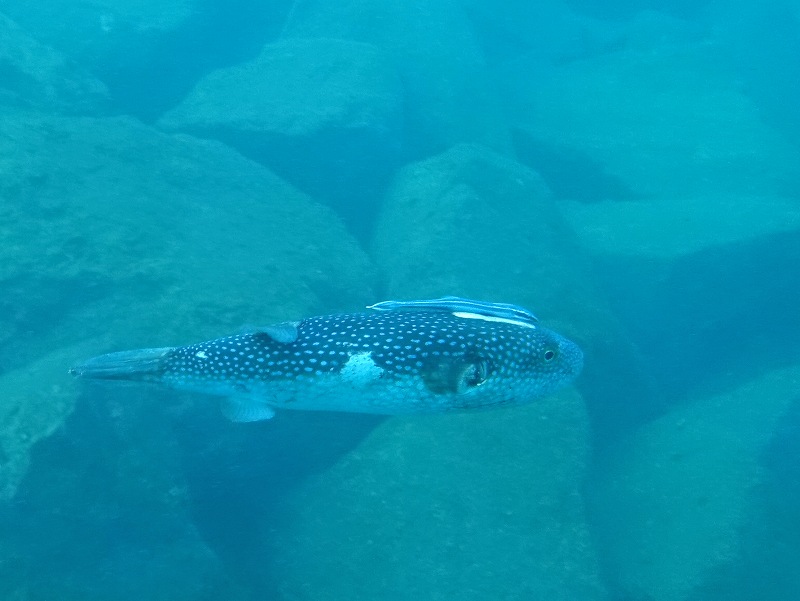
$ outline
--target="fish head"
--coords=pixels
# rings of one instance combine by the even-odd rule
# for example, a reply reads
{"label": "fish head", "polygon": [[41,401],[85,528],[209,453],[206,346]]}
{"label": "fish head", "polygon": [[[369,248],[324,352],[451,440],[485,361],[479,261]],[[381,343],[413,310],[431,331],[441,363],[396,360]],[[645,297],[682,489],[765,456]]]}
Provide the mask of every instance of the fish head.
{"label": "fish head", "polygon": [[473,348],[465,351],[450,363],[444,362],[437,371],[429,371],[426,378],[430,389],[437,391],[436,383],[447,382],[449,391],[459,397],[454,403],[455,407],[465,409],[523,404],[550,394],[572,382],[581,372],[583,365],[583,353],[577,344],[554,331],[532,324],[515,324],[511,323],[492,329],[489,335],[480,337],[479,343]]}
{"label": "fish head", "polygon": [[501,363],[501,371],[505,367],[509,372],[536,389],[540,395],[548,394],[572,382],[581,373],[583,366],[583,352],[577,344],[556,332],[537,326],[535,331],[521,339],[517,347],[507,354],[505,361]]}

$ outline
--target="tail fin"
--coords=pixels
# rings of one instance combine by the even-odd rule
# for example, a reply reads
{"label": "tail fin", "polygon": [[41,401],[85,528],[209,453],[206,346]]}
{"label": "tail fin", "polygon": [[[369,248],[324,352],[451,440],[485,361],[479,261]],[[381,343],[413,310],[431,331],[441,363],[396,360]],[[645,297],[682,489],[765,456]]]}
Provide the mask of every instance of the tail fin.
{"label": "tail fin", "polygon": [[172,351],[173,347],[141,349],[111,353],[95,357],[69,370],[69,373],[76,377],[92,379],[125,380],[141,381],[145,380],[157,380],[163,372],[165,359]]}

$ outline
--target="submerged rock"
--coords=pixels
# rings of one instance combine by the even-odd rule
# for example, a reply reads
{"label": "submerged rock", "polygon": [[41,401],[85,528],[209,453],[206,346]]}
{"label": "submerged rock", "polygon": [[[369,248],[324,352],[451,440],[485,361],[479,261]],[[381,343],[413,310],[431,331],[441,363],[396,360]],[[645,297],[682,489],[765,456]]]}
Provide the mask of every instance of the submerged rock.
{"label": "submerged rock", "polygon": [[76,2],[72,0],[54,0],[46,3],[26,2],[5,2],[1,9],[41,43],[53,48],[103,81],[110,90],[115,111],[133,114],[150,121],[178,102],[195,81],[214,67],[251,58],[257,48],[276,35],[292,0],[283,0],[255,5],[249,0],[233,0],[224,4],[197,0],[177,0],[165,3],[154,0],[94,0],[90,2]]}
{"label": "submerged rock", "polygon": [[[177,598],[195,601],[212,598],[237,598],[220,559],[192,522],[189,489],[181,470],[183,460],[168,421],[152,417],[169,399],[155,397],[150,390],[126,389],[104,398],[100,395],[84,395],[78,407],[53,434],[33,447],[31,465],[12,503],[4,504],[2,515],[3,535],[0,541],[0,593],[4,598],[105,600],[111,598],[123,600]],[[36,569],[43,562],[50,564],[47,570]],[[33,409],[44,413],[41,405]]]}
{"label": "submerged rock", "polygon": [[800,257],[800,215],[795,198],[800,194],[800,153],[783,138],[783,131],[764,122],[757,104],[746,94],[724,48],[684,23],[653,13],[632,23],[623,45],[606,53],[559,65],[533,86],[517,81],[516,139],[522,160],[531,165],[543,164],[545,178],[557,191],[564,216],[595,267],[593,273],[645,359],[648,370],[666,396],[685,397],[694,388],[730,372],[754,374],[773,361],[796,356],[800,343],[797,313],[789,291],[800,284],[800,277],[792,267]]}
{"label": "submerged rock", "polygon": [[20,108],[32,108],[67,114],[95,114],[105,112],[108,104],[108,91],[105,85],[54,50],[38,42],[10,19],[0,13],[0,100],[0,104]]}
{"label": "submerged rock", "polygon": [[[597,470],[589,487],[596,530],[600,535],[606,572],[631,598],[647,598],[656,601],[681,601],[699,598],[698,594],[725,568],[735,565],[743,553],[741,534],[753,518],[761,519],[758,492],[762,479],[761,459],[766,448],[797,396],[800,368],[795,366],[769,372],[728,391],[695,399],[650,424],[620,443],[607,461]],[[762,582],[761,593],[770,588]]]}
{"label": "submerged rock", "polygon": [[[330,210],[316,204],[268,171],[221,144],[162,134],[133,120],[53,117],[16,113],[0,121],[0,154],[4,159],[0,214],[0,294],[3,310],[0,319],[0,449],[3,534],[0,545],[0,597],[25,589],[37,598],[52,598],[59,583],[64,594],[86,599],[178,597],[192,599],[230,596],[222,564],[193,521],[191,495],[184,472],[192,461],[184,457],[171,423],[191,423],[177,417],[201,411],[208,399],[161,396],[149,388],[78,388],[66,372],[71,365],[99,352],[137,346],[172,345],[235,332],[247,324],[270,323],[316,313],[357,308],[372,300],[370,262]],[[57,553],[61,570],[36,570]],[[206,441],[212,447],[222,436],[219,429],[210,432]],[[215,406],[209,408],[220,428],[224,422]]]}
{"label": "submerged rock", "polygon": [[90,3],[76,3],[69,0],[55,0],[47,5],[9,3],[3,7],[4,12],[31,31],[37,31],[40,39],[56,42],[54,46],[70,46],[87,50],[95,44],[121,40],[116,36],[135,35],[152,35],[158,32],[167,32],[179,27],[192,12],[197,0],[179,0],[166,7],[152,0],[144,0],[133,4],[122,0],[100,0]]}
{"label": "submerged rock", "polygon": [[[91,353],[138,344],[157,346],[224,334],[249,323],[262,323],[334,309],[358,307],[371,299],[369,261],[330,211],[314,203],[266,170],[222,145],[161,134],[130,119],[57,118],[18,114],[0,124],[0,142],[8,176],[0,184],[4,200],[0,230],[3,240],[0,285],[7,307],[2,318],[0,364],[4,372],[14,372],[62,347],[72,347],[80,340],[93,340]],[[42,390],[69,384],[64,371],[40,380]],[[24,397],[6,398],[5,403],[25,403]]]}
{"label": "submerged rock", "polygon": [[283,177],[318,198],[334,201],[340,207],[355,215],[371,204],[400,156],[403,119],[403,94],[400,79],[384,53],[371,44],[331,39],[290,39],[267,45],[255,61],[212,72],[199,82],[182,103],[163,116],[159,124],[167,130],[177,130],[224,141],[248,156],[272,168]]}
{"label": "submerged rock", "polygon": [[4,392],[4,397],[0,405],[0,422],[2,429],[0,436],[0,463],[3,477],[0,481],[0,502],[9,501],[14,495],[29,466],[31,447],[58,429],[74,407],[76,392],[75,385],[64,377],[65,366],[70,364],[76,354],[86,349],[86,344],[75,348],[60,349],[20,368],[0,374],[0,387]]}
{"label": "submerged rock", "polygon": [[389,54],[402,79],[405,93],[406,129],[404,140],[408,157],[416,158],[440,152],[458,142],[477,142],[504,152],[511,148],[508,128],[486,67],[482,50],[460,3],[456,0],[434,0],[418,5],[399,0],[372,2],[361,0],[313,0],[295,4],[283,33],[284,37],[349,39],[372,44]]}
{"label": "submerged rock", "polygon": [[575,202],[562,202],[564,217],[574,230],[582,246],[595,256],[660,260],[673,260],[731,245],[742,244],[762,238],[800,231],[800,207],[795,199],[763,196],[712,195],[679,201],[623,202],[610,201],[590,204]]}
{"label": "submerged rock", "polygon": [[[220,144],[160,133],[131,119],[69,119],[17,114],[0,124],[0,142],[8,175],[0,184],[5,201],[2,208],[3,259],[0,274],[5,298],[15,306],[4,319],[7,336],[19,335],[16,352],[0,354],[0,362],[6,370],[43,354],[42,350],[62,346],[52,342],[101,337],[130,346],[133,331],[151,344],[212,335],[240,325],[360,305],[371,298],[369,261],[330,210],[313,202],[267,170]],[[72,317],[81,329],[62,330]],[[147,320],[130,311],[139,311],[149,305]],[[48,308],[44,323],[37,308]]]}
{"label": "submerged rock", "polygon": [[38,40],[62,52],[77,63],[95,73],[106,73],[130,64],[151,53],[159,42],[163,42],[164,36],[176,33],[190,18],[197,5],[197,0],[178,0],[167,5],[151,0],[145,0],[133,3],[122,0],[98,0],[90,3],[76,2],[69,0],[55,0],[46,4],[36,3],[6,3],[2,10],[29,32],[33,32]]}
{"label": "submerged rock", "polygon": [[279,592],[283,598],[353,598],[394,600],[431,599],[483,600],[493,598],[528,600],[533,598],[601,600],[604,594],[586,522],[580,489],[588,454],[587,418],[580,395],[570,390],[527,407],[471,414],[392,419],[382,424],[356,449],[326,473],[309,481],[283,508],[291,522],[273,529],[269,540]]}
{"label": "submerged rock", "polygon": [[[481,145],[461,144],[429,159],[409,165],[397,174],[388,192],[374,237],[372,252],[390,296],[402,294],[410,298],[450,294],[496,301],[514,302],[526,306],[539,316],[574,320],[571,307],[581,305],[589,298],[588,285],[575,275],[582,268],[572,234],[560,215],[547,187],[537,173]],[[547,282],[546,286],[532,285],[532,282]],[[574,291],[569,295],[564,292],[568,287]],[[506,298],[497,298],[502,290]]]}
{"label": "submerged rock", "polygon": [[[722,50],[705,41],[644,48],[634,47],[564,64],[520,91],[513,112],[515,126],[537,147],[554,150],[538,160],[556,161],[558,153],[577,153],[605,179],[614,183],[605,199],[663,199],[669,202],[680,199],[731,194],[735,196],[795,196],[800,190],[800,153],[783,138],[780,131],[763,123],[757,105],[738,88],[736,77]],[[581,173],[564,173],[563,178],[581,180]]]}
{"label": "submerged rock", "polygon": [[[776,362],[785,363],[787,357],[796,357],[800,342],[800,324],[794,295],[786,292],[800,287],[800,275],[793,267],[800,259],[800,208],[793,198],[758,196],[713,195],[678,201],[605,202],[589,204],[563,203],[563,213],[597,267],[594,274],[603,283],[618,314],[624,315],[630,334],[644,352],[650,373],[660,382],[660,387],[682,397],[693,388],[733,373],[745,378]],[[670,318],[653,319],[654,314]],[[675,334],[690,331],[690,336]]]}

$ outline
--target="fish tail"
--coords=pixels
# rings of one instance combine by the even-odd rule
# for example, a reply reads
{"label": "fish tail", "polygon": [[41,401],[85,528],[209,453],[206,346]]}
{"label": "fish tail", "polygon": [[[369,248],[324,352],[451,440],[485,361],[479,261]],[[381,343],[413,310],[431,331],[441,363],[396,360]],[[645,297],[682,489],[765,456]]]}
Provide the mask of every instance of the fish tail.
{"label": "fish tail", "polygon": [[123,380],[141,381],[146,380],[156,380],[164,373],[165,361],[175,347],[164,347],[132,350],[110,353],[95,357],[69,370],[69,373],[76,377],[92,379]]}

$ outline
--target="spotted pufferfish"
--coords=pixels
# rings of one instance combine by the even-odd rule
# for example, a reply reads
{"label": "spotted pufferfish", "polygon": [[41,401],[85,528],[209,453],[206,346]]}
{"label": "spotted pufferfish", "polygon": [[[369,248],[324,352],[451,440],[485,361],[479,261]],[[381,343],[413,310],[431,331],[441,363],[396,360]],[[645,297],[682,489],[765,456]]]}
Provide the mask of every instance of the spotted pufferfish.
{"label": "spotted pufferfish", "polygon": [[335,411],[380,414],[438,413],[525,404],[551,393],[573,381],[583,367],[583,354],[576,344],[553,331],[540,326],[534,314],[518,305],[477,301],[450,296],[432,300],[384,301],[367,307],[368,312],[319,316],[254,329],[245,333],[185,346],[120,351],[95,357],[69,371],[79,378],[140,381],[222,397],[223,415],[236,422],[250,422],[272,418],[276,409]]}

